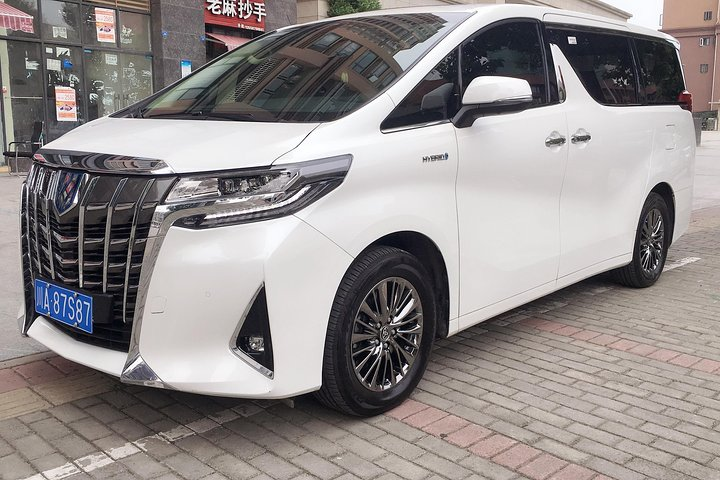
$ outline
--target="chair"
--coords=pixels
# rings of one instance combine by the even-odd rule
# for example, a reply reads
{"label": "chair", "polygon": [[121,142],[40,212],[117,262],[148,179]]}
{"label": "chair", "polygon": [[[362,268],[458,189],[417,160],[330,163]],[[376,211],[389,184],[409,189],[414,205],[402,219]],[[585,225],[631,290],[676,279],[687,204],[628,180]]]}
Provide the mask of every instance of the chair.
{"label": "chair", "polygon": [[[32,157],[43,144],[44,136],[43,137],[44,122],[40,121],[36,121],[33,125],[33,132],[29,141],[18,141],[12,142],[8,145],[9,151],[4,151],[3,154],[9,169],[9,175],[17,174],[18,175],[28,172],[32,163]],[[23,160],[22,167],[20,163],[21,158]]]}

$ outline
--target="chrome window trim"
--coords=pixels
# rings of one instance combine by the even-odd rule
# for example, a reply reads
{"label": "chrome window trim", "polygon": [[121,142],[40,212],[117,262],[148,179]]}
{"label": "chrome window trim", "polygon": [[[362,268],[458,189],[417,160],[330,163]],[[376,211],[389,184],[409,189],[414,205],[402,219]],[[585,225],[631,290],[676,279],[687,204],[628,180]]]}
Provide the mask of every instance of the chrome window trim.
{"label": "chrome window trim", "polygon": [[444,120],[439,120],[421,123],[404,126],[396,127],[385,129],[381,129],[381,133],[388,134],[403,131],[412,130],[434,126],[451,123],[451,119],[442,119]]}

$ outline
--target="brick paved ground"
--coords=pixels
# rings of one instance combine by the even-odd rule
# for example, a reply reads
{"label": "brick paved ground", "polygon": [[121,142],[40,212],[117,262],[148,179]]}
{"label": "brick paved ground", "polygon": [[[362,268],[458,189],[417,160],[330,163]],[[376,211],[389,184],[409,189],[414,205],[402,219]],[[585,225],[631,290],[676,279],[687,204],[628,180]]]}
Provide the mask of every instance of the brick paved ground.
{"label": "brick paved ground", "polygon": [[720,207],[696,211],[690,232],[671,249],[668,270],[654,288],[643,291],[620,288],[601,276],[574,286],[438,343],[426,375],[412,399],[387,415],[365,420],[352,419],[324,409],[309,398],[296,399],[294,407],[282,402],[256,402],[191,395],[126,385],[50,354],[0,365],[0,475],[1,479],[160,478],[210,479],[231,478],[370,478],[389,478],[594,479],[720,479],[720,338],[717,326],[720,314]]}

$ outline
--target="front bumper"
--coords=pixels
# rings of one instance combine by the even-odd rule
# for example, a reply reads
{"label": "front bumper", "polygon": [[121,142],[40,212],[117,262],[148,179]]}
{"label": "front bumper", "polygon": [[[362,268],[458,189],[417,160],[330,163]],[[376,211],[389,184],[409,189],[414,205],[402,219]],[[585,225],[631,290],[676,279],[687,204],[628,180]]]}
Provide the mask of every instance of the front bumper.
{"label": "front bumper", "polygon": [[[191,230],[173,227],[153,239],[153,248],[147,254],[142,270],[147,284],[141,287],[142,299],[138,301],[129,353],[113,351],[75,341],[53,326],[53,321],[40,317],[33,322],[27,333],[57,353],[71,360],[119,377],[125,382],[176,389],[196,393],[253,398],[283,398],[315,390],[320,386],[326,328],[336,290],[353,258],[329,239],[296,217],[290,216],[274,220],[206,230]],[[255,367],[248,357],[234,349],[234,337],[257,292],[264,284],[274,353],[274,370],[271,378]]]}

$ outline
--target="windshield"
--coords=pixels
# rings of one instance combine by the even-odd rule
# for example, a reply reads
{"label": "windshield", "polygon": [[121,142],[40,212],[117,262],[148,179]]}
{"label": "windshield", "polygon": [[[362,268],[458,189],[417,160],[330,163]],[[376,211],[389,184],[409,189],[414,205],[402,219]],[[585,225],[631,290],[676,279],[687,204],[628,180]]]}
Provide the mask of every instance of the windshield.
{"label": "windshield", "polygon": [[145,118],[216,119],[273,122],[318,122],[335,120],[361,107],[387,87],[451,30],[471,15],[467,13],[425,13],[370,16],[362,18],[345,19],[294,27],[269,34],[232,51],[204,67],[132,112],[133,116]]}

